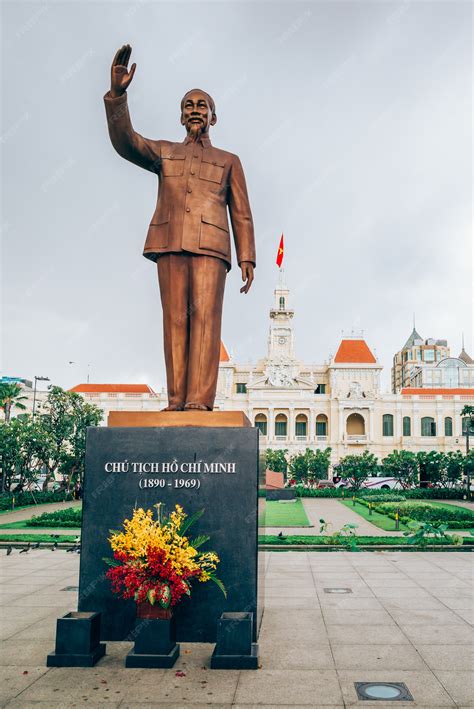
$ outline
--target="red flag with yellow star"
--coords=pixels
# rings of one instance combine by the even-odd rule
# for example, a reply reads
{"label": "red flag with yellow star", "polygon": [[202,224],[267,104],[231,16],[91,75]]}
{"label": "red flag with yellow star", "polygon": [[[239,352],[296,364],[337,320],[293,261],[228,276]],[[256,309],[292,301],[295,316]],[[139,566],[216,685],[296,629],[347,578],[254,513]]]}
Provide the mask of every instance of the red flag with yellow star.
{"label": "red flag with yellow star", "polygon": [[284,237],[282,233],[281,237],[277,255],[276,262],[277,265],[280,269],[282,264],[284,253]]}

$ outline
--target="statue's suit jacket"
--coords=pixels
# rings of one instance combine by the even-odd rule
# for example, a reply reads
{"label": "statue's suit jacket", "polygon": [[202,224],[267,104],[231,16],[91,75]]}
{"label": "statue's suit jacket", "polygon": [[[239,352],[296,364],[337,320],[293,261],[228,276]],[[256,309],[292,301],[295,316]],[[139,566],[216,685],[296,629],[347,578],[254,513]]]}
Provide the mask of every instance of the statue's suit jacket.
{"label": "statue's suit jacket", "polygon": [[236,155],[213,147],[207,135],[196,143],[186,139],[183,143],[147,139],[134,131],[129,115],[126,93],[117,98],[112,98],[108,92],[104,98],[110,137],[115,150],[124,158],[158,175],[159,181],[157,205],[149,227],[143,255],[155,261],[163,253],[187,251],[192,253],[218,257],[225,261],[229,270],[231,266],[231,249],[227,208],[230,215],[238,263],[246,261],[256,264],[253,222],[243,170],[239,159]]}

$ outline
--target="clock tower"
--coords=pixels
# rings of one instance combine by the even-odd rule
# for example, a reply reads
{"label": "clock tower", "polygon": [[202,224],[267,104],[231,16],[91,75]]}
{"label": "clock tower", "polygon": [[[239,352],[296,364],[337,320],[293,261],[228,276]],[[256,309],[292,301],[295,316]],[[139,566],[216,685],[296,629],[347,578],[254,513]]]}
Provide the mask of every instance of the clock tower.
{"label": "clock tower", "polygon": [[270,311],[270,319],[271,319],[268,343],[268,360],[294,360],[292,319],[294,315],[294,311],[289,308],[289,291],[284,280],[284,275],[283,270],[280,270],[279,281],[277,287],[274,291],[274,304]]}

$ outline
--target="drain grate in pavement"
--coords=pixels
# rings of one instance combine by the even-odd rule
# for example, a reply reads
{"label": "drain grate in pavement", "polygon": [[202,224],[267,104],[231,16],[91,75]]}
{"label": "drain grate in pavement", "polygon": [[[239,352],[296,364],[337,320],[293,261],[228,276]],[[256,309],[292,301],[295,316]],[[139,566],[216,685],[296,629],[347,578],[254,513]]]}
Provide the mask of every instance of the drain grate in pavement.
{"label": "drain grate in pavement", "polygon": [[61,589],[59,590],[61,591],[78,591],[78,586],[67,586]]}
{"label": "drain grate in pavement", "polygon": [[335,587],[333,588],[324,588],[324,593],[333,594],[345,594],[352,593],[352,590],[349,588],[341,588]]}
{"label": "drain grate in pavement", "polygon": [[384,701],[413,701],[413,697],[407,687],[403,682],[396,683],[388,682],[355,682],[354,684],[357,694],[359,700]]}

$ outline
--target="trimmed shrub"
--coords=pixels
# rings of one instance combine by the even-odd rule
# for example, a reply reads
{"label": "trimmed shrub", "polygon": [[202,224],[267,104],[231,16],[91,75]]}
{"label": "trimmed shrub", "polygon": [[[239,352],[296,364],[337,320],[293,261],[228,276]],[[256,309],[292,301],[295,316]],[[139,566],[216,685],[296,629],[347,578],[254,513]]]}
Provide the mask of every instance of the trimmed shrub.
{"label": "trimmed shrub", "polygon": [[5,493],[0,495],[0,510],[11,510],[13,505],[13,497],[15,501],[15,508],[18,507],[28,506],[53,502],[59,502],[68,501],[73,499],[73,494],[71,490],[68,494],[64,491],[36,491],[32,492],[24,491],[16,494],[14,493]]}
{"label": "trimmed shrub", "polygon": [[432,522],[435,520],[440,522],[461,521],[474,525],[474,514],[469,510],[448,509],[412,501],[407,501],[400,503],[394,502],[376,503],[375,509],[383,514],[394,513],[399,509],[400,515],[407,516],[414,520],[422,522]]}
{"label": "trimmed shrub", "polygon": [[81,526],[82,514],[82,509],[79,507],[75,507],[56,511],[44,513],[38,516],[34,516],[29,520],[27,522],[27,526],[36,527],[72,527],[72,528]]}
{"label": "trimmed shrub", "polygon": [[[450,500],[462,500],[466,492],[462,490],[439,488],[418,489],[390,491],[379,489],[360,489],[357,493],[358,498],[374,498],[381,499],[390,497],[390,501],[395,501],[407,499],[427,499]],[[308,488],[302,485],[296,485],[291,487],[297,496],[302,497],[339,498],[345,497],[346,499],[352,496],[352,492],[350,489],[338,488],[328,488],[322,489],[312,488]],[[395,498],[391,497],[392,495],[397,497]]]}
{"label": "trimmed shrub", "polygon": [[[281,538],[276,535],[259,535],[259,544],[277,544],[282,546],[296,544],[300,545],[323,544],[327,544],[328,536],[294,535],[288,535],[287,537]],[[375,537],[358,536],[357,541],[359,545],[398,545],[409,546],[407,538],[398,536],[385,536]],[[452,543],[449,535],[444,538],[434,538],[429,540],[429,546],[436,545],[444,545]],[[474,543],[474,537],[463,537],[463,546],[472,546]]]}

